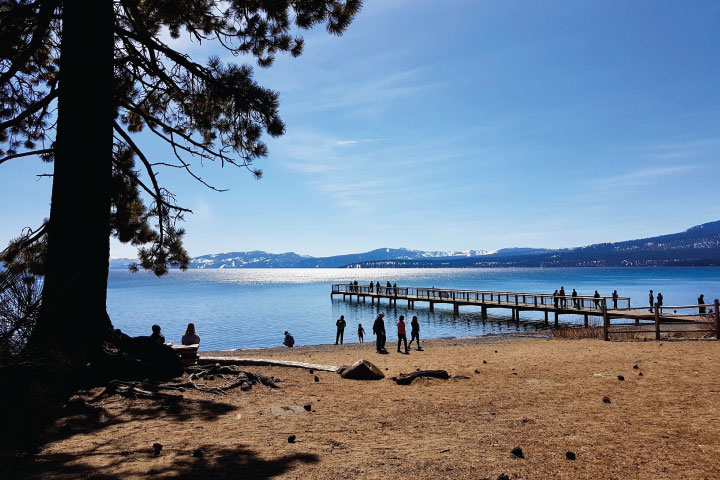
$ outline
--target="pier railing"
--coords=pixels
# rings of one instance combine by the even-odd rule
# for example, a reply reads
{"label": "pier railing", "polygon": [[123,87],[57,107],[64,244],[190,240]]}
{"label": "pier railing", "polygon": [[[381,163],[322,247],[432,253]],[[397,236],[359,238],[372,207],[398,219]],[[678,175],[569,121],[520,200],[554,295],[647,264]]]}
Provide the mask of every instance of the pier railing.
{"label": "pier railing", "polygon": [[660,340],[663,333],[702,334],[712,334],[716,339],[720,339],[720,301],[716,299],[713,304],[704,304],[669,306],[661,306],[656,302],[654,307],[641,315],[636,311],[633,316],[633,322],[629,323],[624,319],[625,323],[612,323],[612,318],[604,309],[603,314],[604,319],[603,328],[604,339],[609,341],[610,335],[647,334],[654,334],[656,340]]}
{"label": "pier railing", "polygon": [[580,310],[591,309],[600,310],[604,303],[613,309],[631,309],[631,297],[617,296],[615,303],[612,296],[570,295],[561,296],[550,293],[454,289],[447,289],[432,287],[386,286],[377,286],[346,284],[333,284],[332,289],[332,294],[337,294],[367,296],[425,301],[433,301],[437,303],[463,303],[474,304],[493,303],[507,305],[542,307],[550,307],[566,309],[574,308]]}

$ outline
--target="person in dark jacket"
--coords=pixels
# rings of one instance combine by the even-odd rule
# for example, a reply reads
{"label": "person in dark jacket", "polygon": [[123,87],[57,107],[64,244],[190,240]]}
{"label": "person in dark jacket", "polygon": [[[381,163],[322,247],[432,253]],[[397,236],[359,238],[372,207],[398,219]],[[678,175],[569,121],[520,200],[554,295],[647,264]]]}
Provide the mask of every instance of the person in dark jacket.
{"label": "person in dark jacket", "polygon": [[597,309],[601,308],[600,307],[600,295],[598,291],[599,290],[595,290],[594,297],[594,307]]}
{"label": "person in dark jacket", "polygon": [[384,322],[383,318],[385,314],[380,312],[373,325],[373,332],[376,336],[376,351],[379,353],[386,353],[385,346],[386,338],[386,334]]}
{"label": "person in dark jacket", "polygon": [[613,306],[614,310],[618,308],[618,294],[617,290],[614,290],[612,294]]}
{"label": "person in dark jacket", "polygon": [[402,342],[404,342],[405,349],[405,353],[409,353],[408,345],[406,335],[406,326],[404,322],[404,317],[405,316],[401,315],[397,323],[398,337],[398,343],[397,350],[399,354],[401,351],[400,347]]}
{"label": "person in dark jacket", "polygon": [[649,311],[652,312],[653,312],[654,302],[654,297],[653,290],[650,290],[649,293]]}
{"label": "person in dark jacket", "polygon": [[706,312],[706,308],[707,307],[703,306],[705,304],[704,295],[704,294],[701,294],[698,298],[698,305],[701,305],[699,308],[699,314],[705,314]]}
{"label": "person in dark jacket", "polygon": [[364,341],[364,337],[365,331],[362,325],[363,324],[358,324],[358,331],[357,329],[359,341],[361,343],[365,342]]}
{"label": "person in dark jacket", "polygon": [[152,325],[152,333],[150,336],[150,338],[160,344],[164,344],[165,342],[165,338],[161,333],[161,327],[158,325]]}
{"label": "person in dark jacket", "polygon": [[336,340],[335,345],[338,345],[338,340],[341,345],[343,344],[344,331],[345,325],[346,327],[346,322],[344,319],[344,315],[341,315],[339,319],[336,322],[337,331],[336,336]]}
{"label": "person in dark jacket", "polygon": [[559,293],[557,289],[556,289],[553,294],[553,298],[554,308],[556,309],[558,308],[559,298]]}
{"label": "person in dark jacket", "polygon": [[411,340],[408,345],[408,349],[412,345],[413,341],[416,341],[417,349],[418,351],[422,350],[419,343],[419,333],[420,329],[418,320],[417,316],[413,316],[411,323]]}
{"label": "person in dark jacket", "polygon": [[657,295],[658,313],[662,313],[663,300],[663,296],[662,293],[659,292]]}
{"label": "person in dark jacket", "polygon": [[580,307],[579,299],[577,298],[578,296],[578,294],[575,289],[573,289],[571,295],[574,308],[579,309]]}

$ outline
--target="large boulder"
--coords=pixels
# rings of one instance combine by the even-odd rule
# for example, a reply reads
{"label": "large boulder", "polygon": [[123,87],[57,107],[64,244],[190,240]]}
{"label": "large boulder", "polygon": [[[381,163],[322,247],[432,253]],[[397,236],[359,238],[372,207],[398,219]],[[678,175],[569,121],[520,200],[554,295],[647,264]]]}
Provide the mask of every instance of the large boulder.
{"label": "large boulder", "polygon": [[338,372],[342,378],[360,380],[376,380],[383,379],[384,375],[380,369],[370,362],[362,359],[349,366],[343,366],[338,369]]}

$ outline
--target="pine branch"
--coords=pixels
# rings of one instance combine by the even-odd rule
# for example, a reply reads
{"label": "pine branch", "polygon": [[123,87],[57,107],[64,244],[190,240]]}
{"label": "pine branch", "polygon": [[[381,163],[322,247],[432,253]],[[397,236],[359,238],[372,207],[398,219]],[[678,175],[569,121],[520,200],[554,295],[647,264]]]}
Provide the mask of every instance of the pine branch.
{"label": "pine branch", "polygon": [[12,159],[17,158],[28,156],[37,155],[42,155],[54,152],[54,149],[43,149],[41,150],[37,150],[8,155],[4,157],[0,158],[0,164],[1,164]]}

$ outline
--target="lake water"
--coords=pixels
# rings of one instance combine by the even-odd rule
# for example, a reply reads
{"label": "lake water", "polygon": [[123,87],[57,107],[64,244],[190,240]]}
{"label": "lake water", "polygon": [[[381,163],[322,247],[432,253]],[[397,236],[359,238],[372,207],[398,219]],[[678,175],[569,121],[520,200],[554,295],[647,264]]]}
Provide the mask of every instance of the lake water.
{"label": "lake water", "polygon": [[[433,313],[425,302],[417,302],[415,310],[408,310],[405,302],[400,301],[395,309],[383,301],[380,307],[365,303],[343,301],[341,296],[330,300],[331,284],[357,280],[362,286],[374,281],[395,283],[399,286],[407,286],[549,293],[564,286],[568,295],[574,287],[582,295],[592,295],[597,288],[601,295],[609,295],[616,288],[620,296],[631,296],[633,306],[646,306],[649,288],[664,295],[664,305],[695,304],[699,294],[704,292],[707,303],[720,296],[720,268],[573,268],[551,269],[237,269],[173,271],[159,278],[147,272],[132,273],[122,270],[110,270],[108,290],[108,311],[115,327],[131,335],[149,335],[151,324],[159,323],[167,340],[179,343],[188,322],[194,322],[201,339],[201,350],[280,346],[286,329],[293,334],[298,345],[335,343],[335,319],[344,314],[347,323],[345,342],[357,342],[357,323],[362,323],[366,330],[365,341],[373,342],[372,324],[379,311],[384,312],[390,346],[394,337],[394,324],[399,315],[418,316],[421,327],[421,338],[472,336],[542,329],[543,313],[522,312],[519,324],[510,319],[510,310],[489,310],[489,318],[483,322],[479,307],[461,307],[459,315],[455,316],[450,305],[436,305]],[[582,322],[582,316],[563,315],[560,320],[567,323]]]}

